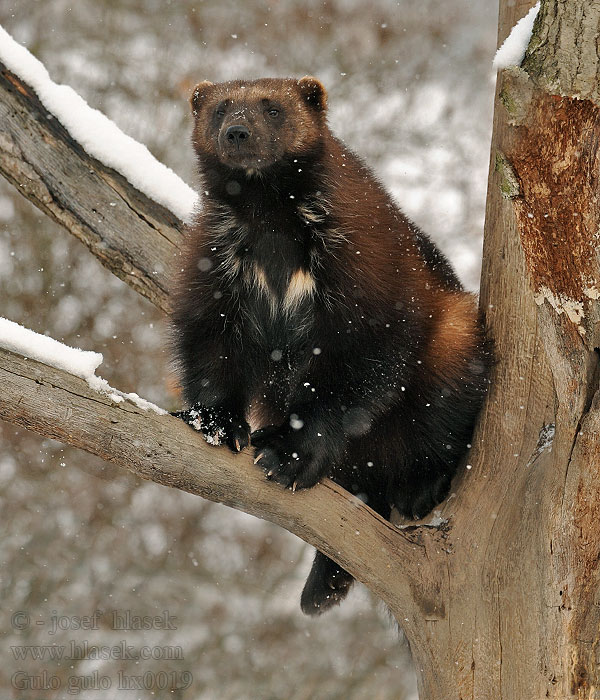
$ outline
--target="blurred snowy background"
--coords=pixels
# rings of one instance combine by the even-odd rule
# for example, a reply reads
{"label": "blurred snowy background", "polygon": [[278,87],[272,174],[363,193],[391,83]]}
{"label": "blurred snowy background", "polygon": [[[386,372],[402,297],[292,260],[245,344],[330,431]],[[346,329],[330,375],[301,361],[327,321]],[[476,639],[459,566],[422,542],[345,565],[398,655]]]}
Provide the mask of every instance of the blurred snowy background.
{"label": "blurred snowy background", "polygon": [[[409,655],[382,607],[359,585],[341,608],[316,621],[302,616],[297,601],[313,552],[299,540],[269,524],[179,492],[143,482],[96,458],[0,423],[0,634],[0,697],[22,700],[74,697],[68,690],[69,677],[87,676],[89,687],[80,698],[325,700],[330,699],[408,700],[415,693]],[[329,89],[331,127],[371,164],[405,209],[448,253],[469,289],[477,289],[488,161],[493,85],[491,69],[496,33],[496,0],[269,0],[5,0],[0,6],[0,23],[45,63],[55,81],[69,84],[193,185],[194,171],[187,98],[195,82],[243,77],[317,75]],[[75,240],[32,207],[5,182],[0,182],[0,314],[72,345],[103,352],[106,360],[99,371],[114,387],[138,393],[168,408],[174,405],[167,388],[168,362],[163,349],[165,325],[159,313],[108,272]],[[125,643],[133,647],[180,647],[184,658],[173,660],[70,659],[69,643],[96,645]],[[132,615],[169,615],[176,618],[175,630],[119,631],[112,629],[111,610],[130,611]],[[97,630],[60,630],[50,635],[52,615],[64,616],[63,626],[74,626],[74,616],[92,615],[97,608],[106,611]],[[10,646],[66,646],[63,660],[32,659],[35,650],[19,661]],[[119,674],[146,677],[148,689],[118,689]],[[58,690],[37,688],[45,674],[59,679]],[[16,690],[14,673],[32,677],[22,690]],[[19,610],[29,614],[28,625],[12,617]],[[111,679],[111,690],[98,689],[102,678]]]}

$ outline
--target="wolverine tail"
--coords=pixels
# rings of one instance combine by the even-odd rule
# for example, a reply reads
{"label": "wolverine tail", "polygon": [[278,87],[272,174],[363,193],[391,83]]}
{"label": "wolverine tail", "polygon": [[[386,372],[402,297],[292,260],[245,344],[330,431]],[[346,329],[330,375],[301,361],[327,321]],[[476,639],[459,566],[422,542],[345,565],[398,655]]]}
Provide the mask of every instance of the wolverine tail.
{"label": "wolverine tail", "polygon": [[304,587],[301,597],[301,609],[305,614],[313,616],[321,614],[342,601],[346,596],[354,580],[352,576],[324,554],[317,550],[312,567]]}

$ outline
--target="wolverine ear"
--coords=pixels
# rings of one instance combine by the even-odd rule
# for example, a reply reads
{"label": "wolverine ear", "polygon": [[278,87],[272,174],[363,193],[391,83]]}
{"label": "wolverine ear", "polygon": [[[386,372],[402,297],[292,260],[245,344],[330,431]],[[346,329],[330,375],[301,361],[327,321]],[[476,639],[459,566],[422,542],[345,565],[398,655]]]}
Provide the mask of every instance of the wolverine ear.
{"label": "wolverine ear", "polygon": [[298,80],[298,85],[302,95],[311,108],[319,112],[324,112],[327,108],[327,94],[325,88],[319,80],[310,76],[306,76]]}
{"label": "wolverine ear", "polygon": [[214,84],[209,81],[203,81],[196,85],[190,99],[190,104],[195,115],[199,110],[203,101],[206,97],[210,89]]}

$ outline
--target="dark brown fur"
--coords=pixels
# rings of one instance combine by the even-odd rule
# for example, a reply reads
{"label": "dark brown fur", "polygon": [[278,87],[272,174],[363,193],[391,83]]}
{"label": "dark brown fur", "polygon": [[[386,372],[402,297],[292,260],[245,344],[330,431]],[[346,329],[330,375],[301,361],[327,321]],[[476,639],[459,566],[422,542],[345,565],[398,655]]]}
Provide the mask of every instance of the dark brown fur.
{"label": "dark brown fur", "polygon": [[[422,517],[447,495],[450,481],[465,450],[486,389],[489,359],[474,297],[464,291],[446,259],[419,229],[406,219],[369,169],[330,132],[326,122],[326,91],[315,78],[200,83],[191,99],[195,116],[194,141],[204,193],[202,210],[189,230],[173,300],[173,339],[184,395],[192,408],[180,414],[213,442],[225,442],[236,451],[252,442],[260,465],[269,477],[291,488],[309,487],[328,475],[388,519],[392,505],[407,517]],[[345,596],[353,577],[318,552],[301,600],[304,612],[319,613]]]}

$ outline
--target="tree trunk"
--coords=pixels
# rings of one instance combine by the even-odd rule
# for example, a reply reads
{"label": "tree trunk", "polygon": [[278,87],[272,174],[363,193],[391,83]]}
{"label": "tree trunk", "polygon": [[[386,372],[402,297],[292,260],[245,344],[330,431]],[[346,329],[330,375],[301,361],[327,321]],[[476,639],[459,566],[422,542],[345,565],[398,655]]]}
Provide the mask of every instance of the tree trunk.
{"label": "tree trunk", "polygon": [[[600,293],[598,180],[600,131],[597,84],[598,59],[596,50],[600,13],[599,2],[550,0],[543,5],[523,69],[512,68],[499,75],[489,185],[481,301],[496,348],[497,361],[491,391],[469,460],[473,467],[465,471],[442,515],[450,520],[444,549],[438,548],[428,561],[407,628],[419,679],[420,697],[429,700],[579,698],[600,698],[600,675],[596,658],[600,631],[598,598],[600,539],[600,398],[598,392],[598,297]],[[530,4],[501,2],[499,32],[501,41]],[[396,611],[400,623],[407,612]]]}
{"label": "tree trunk", "polygon": [[[481,305],[495,343],[497,360],[490,393],[473,441],[468,466],[453,483],[453,494],[442,507],[443,524],[436,527],[415,523],[398,530],[328,481],[305,493],[291,494],[266,481],[248,458],[206,446],[170,417],[151,415],[95,398],[81,381],[0,351],[2,418],[99,454],[159,483],[188,490],[275,521],[319,547],[382,597],[397,619],[411,645],[422,700],[526,700],[600,697],[600,673],[596,659],[600,633],[600,478],[599,310],[600,287],[598,178],[600,130],[597,38],[600,33],[600,4],[597,0],[545,1],[523,67],[506,70],[499,76],[492,148],[481,294]],[[174,256],[178,243],[178,222],[145,200],[113,172],[85,179],[85,185],[47,175],[58,167],[47,159],[47,148],[61,159],[103,172],[57,127],[38,138],[36,130],[45,128],[42,105],[20,80],[4,71],[0,86],[13,99],[0,124],[0,168],[27,196],[83,240],[117,274],[163,309],[169,307],[161,260]],[[501,0],[499,36],[502,41],[532,2]],[[126,203],[115,220],[96,216],[108,212],[115,182]],[[92,212],[73,209],[78,197]],[[144,246],[148,235],[157,245]]]}

